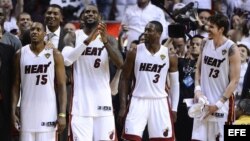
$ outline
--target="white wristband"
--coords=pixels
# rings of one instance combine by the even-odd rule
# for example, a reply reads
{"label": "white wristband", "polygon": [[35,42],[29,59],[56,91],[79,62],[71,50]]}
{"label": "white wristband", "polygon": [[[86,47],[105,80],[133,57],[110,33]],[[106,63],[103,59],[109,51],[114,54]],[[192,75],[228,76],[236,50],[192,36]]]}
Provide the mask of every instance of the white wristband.
{"label": "white wristband", "polygon": [[218,100],[215,105],[216,105],[217,108],[220,109],[223,107],[224,103],[220,100]]}
{"label": "white wristband", "polygon": [[201,87],[202,86],[198,85],[196,86],[195,87],[194,92],[199,91],[201,91]]}

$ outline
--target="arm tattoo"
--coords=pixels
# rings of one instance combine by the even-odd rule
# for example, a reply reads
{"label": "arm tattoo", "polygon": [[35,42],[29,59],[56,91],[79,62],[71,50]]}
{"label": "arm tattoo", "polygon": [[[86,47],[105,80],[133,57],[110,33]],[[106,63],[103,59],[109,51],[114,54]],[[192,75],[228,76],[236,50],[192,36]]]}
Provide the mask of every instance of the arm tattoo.
{"label": "arm tattoo", "polygon": [[116,40],[110,36],[108,36],[108,40],[109,42],[112,46],[116,44]]}
{"label": "arm tattoo", "polygon": [[235,51],[236,47],[237,46],[233,45],[229,48],[229,56],[231,56],[235,54]]}
{"label": "arm tattoo", "polygon": [[204,47],[206,43],[206,40],[202,40],[202,44],[200,50],[201,54],[203,51]]}

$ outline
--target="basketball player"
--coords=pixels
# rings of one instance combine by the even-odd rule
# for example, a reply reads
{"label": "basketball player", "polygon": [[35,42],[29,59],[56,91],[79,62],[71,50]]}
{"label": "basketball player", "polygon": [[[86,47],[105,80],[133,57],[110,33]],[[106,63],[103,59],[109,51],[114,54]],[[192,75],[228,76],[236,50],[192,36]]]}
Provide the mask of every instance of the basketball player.
{"label": "basketball player", "polygon": [[[12,89],[12,117],[13,123],[18,129],[20,126],[21,136],[21,141],[56,141],[56,127],[60,133],[66,126],[66,119],[65,121],[66,113],[66,85],[65,78],[66,80],[64,65],[62,56],[58,50],[54,48],[47,48],[44,42],[45,30],[42,24],[35,21],[32,25],[30,30],[31,44],[27,45],[23,47],[15,54],[14,65],[14,79]],[[20,95],[20,89],[22,94],[21,103],[21,116],[20,118],[15,115],[16,110],[16,106]],[[58,93],[56,96],[55,92],[54,87],[57,87]],[[57,98],[59,102],[58,113],[57,111]],[[54,82],[56,82],[56,86],[54,86]],[[58,127],[55,126],[58,124]]]}
{"label": "basketball player", "polygon": [[[148,125],[148,129],[149,135],[150,140],[174,141],[174,132],[173,127],[172,120],[170,116],[172,110],[176,112],[179,98],[179,79],[177,57],[176,55],[169,55],[168,48],[161,45],[160,43],[160,39],[163,29],[161,23],[157,21],[151,21],[146,25],[144,33],[145,42],[138,45],[131,45],[131,47],[127,54],[121,77],[120,84],[120,108],[121,108],[119,113],[120,119],[125,115],[127,106],[126,102],[128,94],[128,90],[130,86],[129,84],[135,77],[131,101],[129,106],[128,113],[126,117],[125,122],[123,137],[126,140],[141,141],[143,131],[146,125]],[[168,93],[165,91],[166,79],[168,73],[170,74],[171,92],[171,102],[172,106],[170,108],[168,101]]]}
{"label": "basketball player", "polygon": [[200,120],[195,118],[194,121],[192,136],[192,140],[213,141],[224,141],[224,123],[232,123],[234,118],[232,114],[234,113],[233,108],[234,105],[233,100],[233,93],[236,88],[238,84],[240,72],[240,55],[236,45],[229,39],[225,37],[228,30],[229,24],[227,17],[221,14],[217,14],[209,17],[208,28],[209,38],[205,41],[200,55],[197,64],[197,68],[195,76],[195,98],[200,99],[205,96],[210,104],[205,106],[205,110],[207,110],[205,117]]}
{"label": "basketball player", "polygon": [[92,5],[88,5],[81,15],[80,20],[84,20],[84,25],[83,29],[78,30],[75,32],[76,36],[76,42],[75,47],[65,47],[62,53],[64,57],[64,62],[66,66],[73,64],[73,77],[74,81],[72,109],[72,115],[71,126],[74,140],[84,141],[115,140],[115,128],[113,110],[111,97],[109,63],[109,58],[119,70],[123,63],[122,55],[119,51],[117,41],[106,33],[106,25],[100,21],[100,14],[96,6]]}

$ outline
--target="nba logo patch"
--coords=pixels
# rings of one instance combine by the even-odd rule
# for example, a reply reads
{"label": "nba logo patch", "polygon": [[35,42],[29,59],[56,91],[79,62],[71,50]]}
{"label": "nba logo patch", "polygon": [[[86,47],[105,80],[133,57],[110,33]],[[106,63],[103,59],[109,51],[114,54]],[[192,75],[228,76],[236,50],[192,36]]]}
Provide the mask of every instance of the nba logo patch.
{"label": "nba logo patch", "polygon": [[51,54],[47,53],[46,52],[45,57],[48,59],[49,58]]}
{"label": "nba logo patch", "polygon": [[160,54],[160,56],[163,61],[166,57],[166,56],[162,54],[161,56]]}
{"label": "nba logo patch", "polygon": [[163,131],[163,136],[166,137],[168,136],[168,132],[169,132],[168,128]]}
{"label": "nba logo patch", "polygon": [[223,50],[222,51],[222,55],[225,55],[227,52],[227,50],[225,49]]}

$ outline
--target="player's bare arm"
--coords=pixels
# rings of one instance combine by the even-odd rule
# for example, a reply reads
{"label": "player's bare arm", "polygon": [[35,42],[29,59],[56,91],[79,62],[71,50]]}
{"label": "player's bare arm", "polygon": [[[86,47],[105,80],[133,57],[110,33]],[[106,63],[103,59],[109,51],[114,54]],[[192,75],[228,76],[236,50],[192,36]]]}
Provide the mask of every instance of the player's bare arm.
{"label": "player's bare arm", "polygon": [[[69,66],[73,64],[81,55],[82,53],[86,48],[89,44],[91,42],[94,40],[95,40],[99,33],[98,34],[98,30],[99,29],[95,28],[84,41],[83,43],[77,46],[75,46],[75,48],[67,46],[62,50],[62,53],[64,58],[64,62],[65,66]],[[74,37],[71,37],[67,39],[68,42],[72,42],[70,43],[65,43],[69,45],[75,40]]]}
{"label": "player's bare arm", "polygon": [[59,106],[58,125],[58,129],[59,133],[63,131],[66,126],[66,111],[67,99],[66,82],[66,74],[63,60],[63,56],[61,54],[57,49],[53,49],[53,52],[55,64],[55,76],[57,88],[57,94],[59,102]]}
{"label": "player's bare arm", "polygon": [[66,34],[63,40],[65,45],[65,46],[69,46],[74,47],[76,38],[76,36],[75,32],[70,32]]}
{"label": "player's bare arm", "polygon": [[118,120],[119,124],[122,124],[123,119],[126,111],[127,103],[127,98],[129,90],[130,84],[129,86],[129,82],[133,79],[133,75],[134,65],[136,53],[136,45],[132,44],[130,49],[127,53],[127,58],[126,56],[125,62],[122,68],[121,79],[120,77],[119,88],[119,94],[120,106],[120,110],[118,116]]}
{"label": "player's bare arm", "polygon": [[20,62],[21,52],[22,51],[18,50],[15,55],[14,57],[13,70],[14,68],[13,73],[13,80],[11,94],[12,99],[11,100],[11,108],[12,124],[16,126],[16,125],[20,125],[20,120],[18,116],[16,114],[17,104],[20,97],[20,85],[21,81],[20,74]]}
{"label": "player's bare arm", "polygon": [[240,64],[241,66],[240,54],[237,46],[235,45],[234,45],[230,47],[229,52],[229,61],[230,67],[229,65],[230,70],[229,72],[230,82],[228,86],[225,91],[224,95],[223,96],[227,98],[230,98],[235,90],[238,84],[240,76]]}
{"label": "player's bare arm", "polygon": [[169,72],[174,72],[178,71],[178,58],[176,54],[171,54],[169,53],[170,64],[169,68]]}
{"label": "player's bare arm", "polygon": [[177,109],[179,101],[179,81],[178,64],[178,58],[176,54],[170,54],[169,52],[169,59],[170,63],[169,68],[170,87],[170,91],[169,95],[170,93],[171,103],[171,107],[173,114],[174,122],[176,121],[177,117]]}
{"label": "player's bare arm", "polygon": [[107,34],[106,28],[106,24],[102,23],[99,23],[98,28],[100,34],[104,45],[106,48],[108,53],[111,60],[116,66],[118,69],[122,67],[123,63],[123,59],[118,47],[118,43],[116,39],[113,37]]}
{"label": "player's bare arm", "polygon": [[111,60],[116,66],[117,68],[121,68],[124,62],[123,63],[123,58],[121,53],[118,47],[118,42],[114,37],[110,36],[108,36],[108,43],[106,44],[105,45],[108,52],[109,56]]}
{"label": "player's bare arm", "polygon": [[194,97],[195,101],[198,101],[198,98],[202,96],[201,88],[200,85],[200,81],[201,67],[202,63],[201,65],[202,60],[202,56],[203,48],[206,42],[204,39],[203,41],[200,52],[196,65],[195,74],[195,89],[194,91],[195,95]]}

